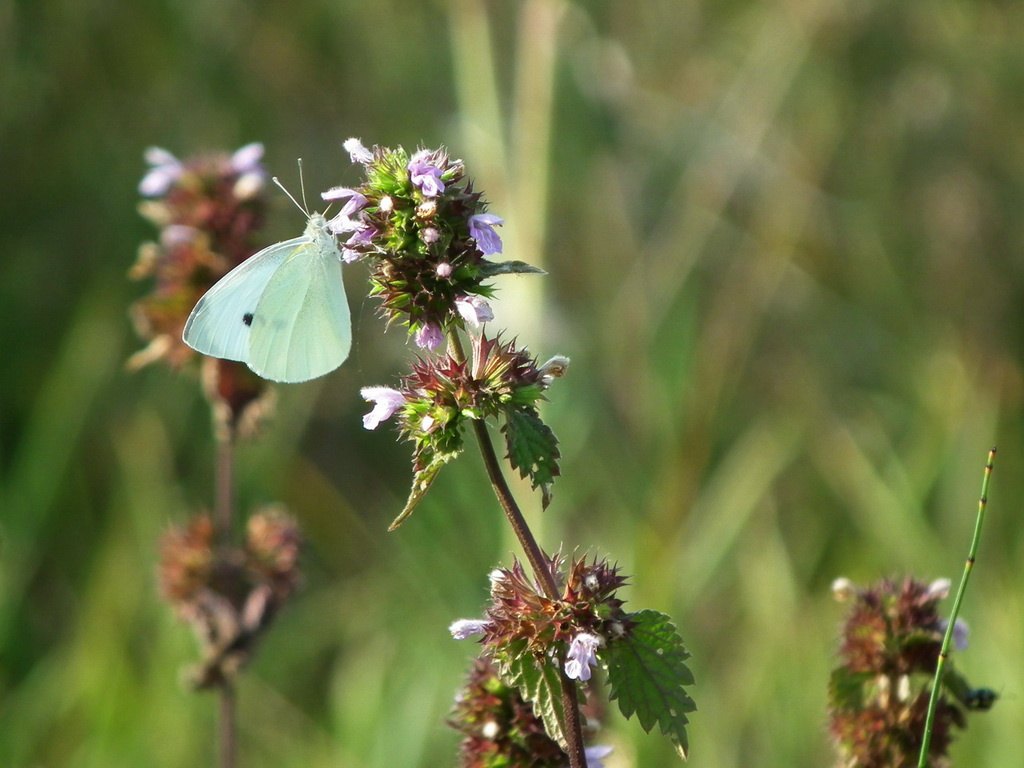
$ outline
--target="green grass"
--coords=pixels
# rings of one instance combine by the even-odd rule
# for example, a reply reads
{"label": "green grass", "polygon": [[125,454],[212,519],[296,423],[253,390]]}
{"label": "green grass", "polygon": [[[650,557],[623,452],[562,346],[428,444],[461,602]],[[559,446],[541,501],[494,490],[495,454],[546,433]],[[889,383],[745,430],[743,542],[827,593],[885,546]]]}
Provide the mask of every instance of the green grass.
{"label": "green grass", "polygon": [[[1014,513],[1024,493],[1022,404],[1024,187],[1022,7],[959,1],[873,5],[642,2],[400,3],[127,4],[58,1],[0,5],[0,318],[0,766],[213,765],[215,700],[185,692],[178,674],[194,657],[194,641],[155,596],[155,547],[162,529],[212,502],[212,454],[207,417],[193,375],[123,371],[123,360],[137,347],[125,311],[145,288],[124,278],[139,243],[154,233],[134,212],[144,147],[157,143],[181,155],[263,139],[271,172],[288,180],[301,154],[311,190],[356,180],[339,142],[351,134],[379,144],[448,144],[505,219],[506,255],[544,266],[549,278],[504,278],[497,313],[541,359],[562,352],[574,360],[544,413],[561,440],[565,459],[553,506],[541,517],[537,498],[523,501],[545,544],[609,554],[633,575],[628,606],[669,612],[693,655],[692,766],[826,766],[825,689],[841,615],[829,582],[910,573],[925,579],[959,574],[974,520],[978,477],[991,444],[1000,445],[985,535],[964,610],[973,645],[955,661],[972,681],[1002,694],[992,712],[975,716],[952,752],[956,766],[1020,766],[1022,534]],[[445,470],[420,510],[394,535],[384,531],[407,494],[408,452],[387,434],[363,433],[358,387],[392,381],[406,355],[399,330],[383,336],[371,302],[352,299],[359,320],[353,360],[322,383],[282,391],[280,413],[261,443],[240,452],[240,498],[249,505],[279,498],[294,509],[309,537],[306,586],[269,635],[240,688],[242,766],[380,766],[449,765],[457,739],[442,723],[473,647],[449,640],[448,621],[481,610],[488,571],[515,550],[474,455]],[[671,765],[670,744],[610,715],[617,765]],[[290,236],[301,223],[284,201],[274,212],[267,238]]]}

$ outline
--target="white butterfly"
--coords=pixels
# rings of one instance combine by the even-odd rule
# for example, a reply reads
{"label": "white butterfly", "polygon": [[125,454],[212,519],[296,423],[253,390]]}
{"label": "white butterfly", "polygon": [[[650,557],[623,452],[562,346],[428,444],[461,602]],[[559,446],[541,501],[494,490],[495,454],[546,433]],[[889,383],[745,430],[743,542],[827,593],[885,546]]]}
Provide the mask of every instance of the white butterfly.
{"label": "white butterfly", "polygon": [[341,252],[323,214],[308,214],[308,223],[302,236],[272,245],[260,251],[230,271],[202,297],[191,312],[183,331],[183,341],[204,355],[243,362],[261,377],[278,382],[301,382],[322,376],[340,366],[347,359],[351,345],[351,319],[341,271]]}

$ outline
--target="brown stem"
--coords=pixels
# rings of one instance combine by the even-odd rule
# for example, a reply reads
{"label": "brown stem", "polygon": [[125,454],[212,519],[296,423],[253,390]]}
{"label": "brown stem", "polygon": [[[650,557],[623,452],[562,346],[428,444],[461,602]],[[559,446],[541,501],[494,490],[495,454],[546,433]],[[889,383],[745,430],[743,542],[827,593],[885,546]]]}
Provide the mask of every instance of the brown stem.
{"label": "brown stem", "polygon": [[[215,518],[214,522],[217,540],[221,547],[230,544],[233,522],[235,501],[234,484],[234,445],[232,429],[228,435],[218,440],[217,445],[215,492]],[[220,768],[233,768],[236,764],[236,700],[235,689],[230,681],[224,680],[219,687],[219,740]]]}
{"label": "brown stem", "polygon": [[228,436],[218,441],[217,448],[215,492],[215,527],[218,541],[223,544],[229,542],[232,530],[234,511],[234,442],[232,437]]}
{"label": "brown stem", "polygon": [[231,682],[226,681],[221,684],[219,693],[220,737],[219,749],[220,755],[220,768],[234,768],[236,762],[235,691]]}
{"label": "brown stem", "polygon": [[565,726],[570,768],[587,768],[587,764],[582,734],[582,720],[579,706],[576,683],[567,677],[563,671],[560,676],[561,682],[562,705],[566,720]]}
{"label": "brown stem", "polygon": [[476,419],[473,424],[487,473],[494,492],[508,520],[548,598],[556,601],[560,596],[551,569],[550,560],[545,556],[529,528],[500,469],[495,451],[484,421]]}

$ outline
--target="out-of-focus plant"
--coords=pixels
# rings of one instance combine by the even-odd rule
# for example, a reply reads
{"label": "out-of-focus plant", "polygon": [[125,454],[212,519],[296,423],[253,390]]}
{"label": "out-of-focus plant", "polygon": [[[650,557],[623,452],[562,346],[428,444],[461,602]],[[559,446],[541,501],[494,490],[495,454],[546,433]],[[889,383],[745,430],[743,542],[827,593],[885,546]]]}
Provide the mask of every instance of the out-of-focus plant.
{"label": "out-of-focus plant", "polygon": [[[846,768],[909,768],[917,765],[924,738],[932,682],[948,623],[939,615],[938,603],[949,594],[950,581],[942,578],[929,584],[913,579],[883,580],[867,588],[859,588],[843,577],[832,584],[836,599],[849,603],[840,649],[841,665],[833,670],[829,688],[830,728],[840,755],[837,765]],[[966,728],[966,711],[989,709],[995,698],[988,689],[972,689],[963,677],[950,663],[944,670],[939,689],[926,765],[935,767],[948,765],[948,750],[956,730]],[[958,618],[950,629],[958,651],[967,650],[968,627]]]}
{"label": "out-of-focus plant", "polygon": [[[269,385],[240,363],[207,357],[201,359],[203,392],[210,406],[218,449],[214,514],[200,513],[185,525],[169,528],[161,543],[159,576],[162,596],[193,628],[200,645],[201,662],[188,671],[187,680],[196,689],[218,689],[221,697],[221,765],[227,768],[235,764],[234,681],[261,636],[299,584],[300,531],[294,519],[279,505],[254,511],[247,519],[244,541],[237,540],[234,492],[234,444],[238,439],[254,437],[272,409],[273,393]],[[265,218],[267,178],[261,163],[263,145],[251,143],[232,154],[212,154],[181,161],[165,150],[152,147],[145,155],[151,167],[138,188],[147,199],[140,206],[141,213],[161,229],[158,242],[144,243],[130,275],[135,279],[153,279],[153,290],[134,304],[131,313],[138,332],[150,344],[131,358],[128,367],[136,368],[159,361],[179,370],[197,357],[181,340],[182,330],[195,303],[221,276],[254,253],[257,233]]]}

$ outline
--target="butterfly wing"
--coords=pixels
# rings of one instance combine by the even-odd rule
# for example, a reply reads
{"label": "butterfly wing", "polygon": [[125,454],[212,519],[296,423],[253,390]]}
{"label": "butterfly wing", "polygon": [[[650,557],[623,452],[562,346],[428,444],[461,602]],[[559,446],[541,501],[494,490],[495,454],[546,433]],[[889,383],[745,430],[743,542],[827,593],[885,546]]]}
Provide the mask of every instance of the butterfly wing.
{"label": "butterfly wing", "polygon": [[351,320],[337,249],[314,240],[298,247],[282,261],[266,284],[252,318],[247,363],[259,376],[279,382],[301,382],[321,376],[340,366],[348,356],[351,345]]}
{"label": "butterfly wing", "polygon": [[303,236],[269,246],[251,257],[230,271],[203,296],[193,309],[184,327],[183,340],[191,347],[202,354],[225,359],[248,362],[252,320],[261,297],[274,275],[288,257],[304,244],[310,243],[310,237]]}

